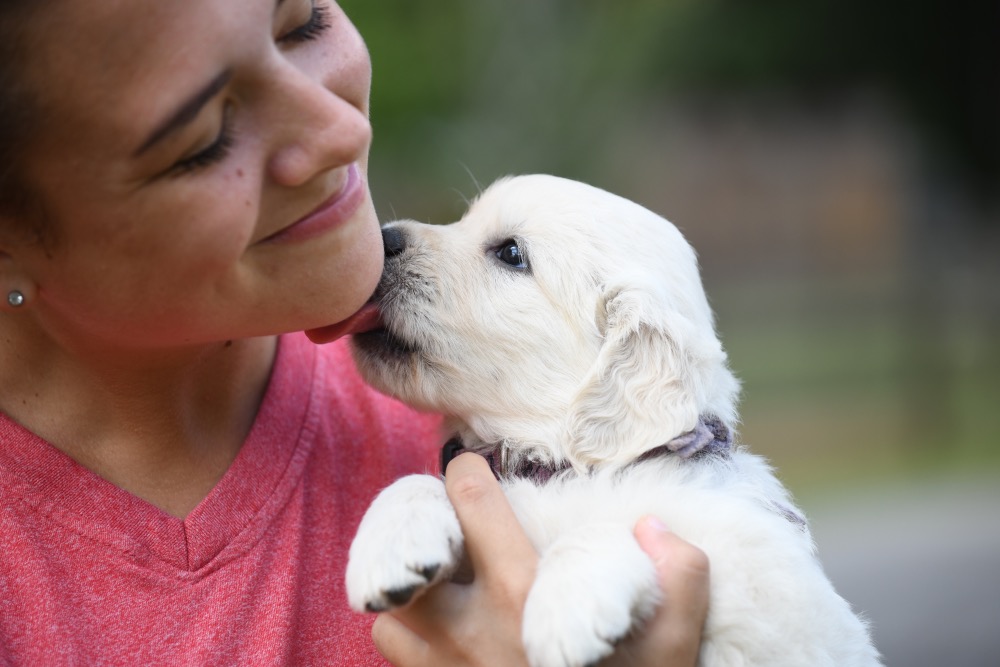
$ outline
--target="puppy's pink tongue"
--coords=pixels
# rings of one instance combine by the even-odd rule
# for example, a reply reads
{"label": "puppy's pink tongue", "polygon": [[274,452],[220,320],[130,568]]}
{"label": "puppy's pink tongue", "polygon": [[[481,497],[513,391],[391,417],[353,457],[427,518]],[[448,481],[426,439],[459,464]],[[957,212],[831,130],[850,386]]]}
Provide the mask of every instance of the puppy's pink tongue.
{"label": "puppy's pink tongue", "polygon": [[382,324],[381,315],[377,306],[372,303],[366,303],[362,308],[349,318],[341,322],[323,327],[304,331],[310,340],[317,344],[327,343],[349,334],[366,332],[379,328]]}

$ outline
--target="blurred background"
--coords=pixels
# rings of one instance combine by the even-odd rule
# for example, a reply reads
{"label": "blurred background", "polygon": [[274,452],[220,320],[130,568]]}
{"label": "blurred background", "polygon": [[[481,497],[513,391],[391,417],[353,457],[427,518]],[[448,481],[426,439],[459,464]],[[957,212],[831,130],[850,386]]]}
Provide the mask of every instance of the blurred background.
{"label": "blurred background", "polygon": [[734,370],[743,379],[743,442],[768,457],[810,515],[822,559],[840,591],[869,618],[888,666],[994,667],[1000,663],[1000,111],[1000,2],[862,0],[438,0],[434,2],[344,0],[344,7],[366,37],[374,64],[372,185],[381,218],[409,217],[431,222],[455,221],[480,188],[502,175],[542,171],[585,181],[638,201],[678,224],[699,252],[706,284]]}

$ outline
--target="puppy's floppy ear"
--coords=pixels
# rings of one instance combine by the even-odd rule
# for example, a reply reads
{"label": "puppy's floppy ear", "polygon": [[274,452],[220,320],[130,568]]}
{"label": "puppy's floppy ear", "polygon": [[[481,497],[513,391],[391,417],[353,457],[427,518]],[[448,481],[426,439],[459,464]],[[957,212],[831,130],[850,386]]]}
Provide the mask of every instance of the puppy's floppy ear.
{"label": "puppy's floppy ear", "polygon": [[[709,322],[707,332],[683,312],[685,308],[671,302],[666,290],[646,282],[608,288],[598,309],[597,322],[604,335],[604,341],[597,359],[571,408],[569,428],[571,435],[569,459],[586,468],[599,463],[624,463],[694,427],[705,402],[705,365],[725,359]],[[720,360],[702,358],[712,349],[699,349],[699,339],[707,336],[714,342]]]}

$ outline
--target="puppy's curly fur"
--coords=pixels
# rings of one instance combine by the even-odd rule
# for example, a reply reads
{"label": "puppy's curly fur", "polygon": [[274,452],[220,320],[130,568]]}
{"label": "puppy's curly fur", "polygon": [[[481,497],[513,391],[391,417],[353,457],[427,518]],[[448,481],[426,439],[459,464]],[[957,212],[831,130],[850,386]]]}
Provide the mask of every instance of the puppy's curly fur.
{"label": "puppy's curly fur", "polygon": [[[736,429],[738,382],[730,371],[701,282],[694,251],[672,224],[637,204],[585,184],[539,174],[500,180],[483,193],[459,222],[442,227],[401,220],[384,229],[387,252],[384,274],[376,294],[385,327],[353,337],[355,356],[363,375],[378,388],[418,407],[450,415],[468,448],[491,452],[508,462],[528,461],[562,471],[547,483],[521,478],[503,479],[506,494],[542,558],[525,608],[523,638],[533,667],[588,665],[607,655],[659,602],[655,573],[631,533],[637,518],[651,513],[708,554],[712,567],[711,604],[700,659],[701,666],[867,667],[880,664],[866,629],[821,571],[805,521],[764,460],[744,450],[687,459],[674,455],[635,460],[696,427],[706,417]],[[369,509],[352,546],[347,575],[349,600],[357,610],[378,610],[401,604],[453,571],[462,557],[462,533],[438,478],[413,475],[390,486]]]}

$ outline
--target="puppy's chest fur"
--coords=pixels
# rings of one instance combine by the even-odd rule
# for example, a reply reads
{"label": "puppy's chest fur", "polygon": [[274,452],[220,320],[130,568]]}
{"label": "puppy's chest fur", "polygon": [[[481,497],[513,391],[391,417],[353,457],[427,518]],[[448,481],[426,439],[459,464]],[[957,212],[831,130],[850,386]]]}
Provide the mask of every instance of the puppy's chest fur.
{"label": "puppy's chest fur", "polygon": [[763,459],[733,446],[730,429],[713,416],[703,416],[694,429],[646,452],[625,466],[603,467],[583,473],[574,470],[569,463],[553,464],[534,458],[539,454],[504,445],[489,445],[478,441],[468,429],[448,442],[442,449],[440,470],[446,470],[449,461],[459,453],[471,449],[485,456],[494,474],[501,482],[525,525],[532,523],[542,528],[533,535],[539,550],[546,545],[546,538],[576,521],[583,523],[594,521],[632,522],[646,514],[662,514],[663,507],[676,507],[677,512],[695,516],[721,504],[738,513],[763,511],[770,518],[781,517],[780,530],[791,529],[808,540],[808,527],[805,519]]}
{"label": "puppy's chest fur", "polygon": [[[561,473],[544,483],[520,477],[500,480],[520,522],[541,556],[540,569],[548,583],[562,579],[564,591],[572,585],[649,592],[648,574],[643,575],[641,554],[630,548],[632,527],[644,515],[655,515],[674,532],[703,550],[711,561],[711,612],[706,627],[702,665],[876,665],[864,641],[864,629],[842,598],[835,594],[815,555],[813,542],[804,519],[762,458],[745,451],[686,459],[666,455],[614,471],[601,471],[585,475]],[[631,600],[633,619],[648,615],[648,599],[637,593]],[[574,553],[604,554],[587,560]],[[598,607],[591,612],[599,620],[603,611]],[[545,593],[545,588],[532,594],[540,599]],[[780,635],[790,639],[786,642],[772,640]],[[646,576],[643,586],[632,580]],[[549,613],[563,613],[550,606]]]}
{"label": "puppy's chest fur", "polygon": [[562,531],[584,529],[589,524],[612,523],[632,527],[642,516],[655,514],[676,532],[705,550],[725,550],[730,542],[746,543],[739,535],[747,531],[749,519],[761,540],[774,539],[796,543],[796,548],[812,551],[811,537],[804,519],[786,491],[772,476],[764,460],[744,450],[702,454],[694,459],[684,459],[676,455],[664,454],[614,470],[601,470],[582,475],[569,471],[557,472],[550,478],[515,476],[501,478],[501,483],[519,519],[537,548],[542,552]]}

